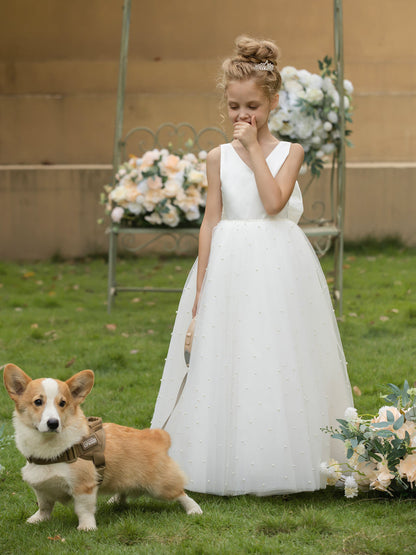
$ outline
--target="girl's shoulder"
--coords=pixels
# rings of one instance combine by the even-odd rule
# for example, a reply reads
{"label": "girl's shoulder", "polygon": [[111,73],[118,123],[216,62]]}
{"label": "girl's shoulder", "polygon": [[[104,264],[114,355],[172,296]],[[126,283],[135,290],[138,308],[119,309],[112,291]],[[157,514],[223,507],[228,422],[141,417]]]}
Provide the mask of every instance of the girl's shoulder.
{"label": "girl's shoulder", "polygon": [[218,164],[220,163],[221,155],[221,145],[215,147],[208,152],[206,162],[207,160],[207,164]]}
{"label": "girl's shoulder", "polygon": [[290,143],[289,157],[290,156],[294,158],[299,159],[303,161],[304,157],[304,150],[301,144],[297,143]]}

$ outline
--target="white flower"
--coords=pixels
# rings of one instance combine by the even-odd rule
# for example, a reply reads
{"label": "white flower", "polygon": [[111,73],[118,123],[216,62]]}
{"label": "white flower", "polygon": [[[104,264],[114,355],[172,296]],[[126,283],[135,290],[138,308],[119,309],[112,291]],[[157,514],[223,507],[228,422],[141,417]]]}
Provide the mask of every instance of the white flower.
{"label": "white flower", "polygon": [[353,93],[354,89],[353,85],[352,84],[350,80],[344,79],[343,86],[344,84],[344,89],[347,94],[350,95]]}
{"label": "white flower", "polygon": [[317,105],[321,103],[324,97],[324,95],[321,89],[312,88],[307,90],[306,95],[306,100],[312,104]]}
{"label": "white flower", "polygon": [[197,162],[197,160],[196,156],[192,153],[188,153],[183,156],[183,160],[187,161],[193,164]]}
{"label": "white flower", "polygon": [[348,110],[350,106],[350,102],[348,97],[346,96],[344,96],[344,110]]}
{"label": "white flower", "polygon": [[175,207],[170,204],[165,206],[170,210],[167,212],[162,213],[162,222],[170,227],[175,227],[179,224],[180,220],[179,216],[178,211]]}
{"label": "white flower", "polygon": [[349,476],[345,478],[345,485],[344,492],[346,497],[348,498],[352,498],[358,495],[358,485],[356,481],[352,476]]}
{"label": "white flower", "polygon": [[145,220],[154,225],[158,225],[162,224],[162,219],[160,215],[156,212],[153,212],[151,215],[145,216]]}
{"label": "white flower", "polygon": [[200,171],[193,169],[189,172],[188,177],[188,181],[193,184],[200,184],[204,181],[205,177],[204,173]]}
{"label": "white flower", "polygon": [[328,121],[326,121],[323,126],[324,130],[327,132],[331,131],[333,127],[332,123]]}
{"label": "white flower", "polygon": [[204,150],[203,150],[199,152],[198,157],[201,160],[206,160],[207,156],[207,152]]}
{"label": "white flower", "polygon": [[312,134],[314,130],[315,126],[315,119],[311,116],[303,116],[302,118],[300,117],[293,122],[294,129],[296,133],[296,136],[300,139],[305,139],[309,138]]}
{"label": "white flower", "polygon": [[111,215],[111,217],[112,221],[116,223],[120,223],[121,219],[122,219],[124,214],[124,209],[121,207],[117,206],[112,210]]}
{"label": "white flower", "polygon": [[328,485],[335,485],[342,477],[342,473],[341,468],[338,462],[334,459],[330,459],[327,464],[326,462],[321,463],[320,468],[321,473],[326,477]]}
{"label": "white flower", "polygon": [[138,203],[138,202],[127,203],[126,209],[128,210],[135,215],[140,215],[143,211],[143,207],[142,202]]}
{"label": "white flower", "polygon": [[327,116],[328,119],[330,123],[336,124],[338,121],[338,116],[336,112],[334,111],[330,111]]}
{"label": "white flower", "polygon": [[304,69],[298,71],[298,75],[297,73],[300,83],[305,87],[306,87],[310,86],[311,82],[311,73],[308,71]]}
{"label": "white flower", "polygon": [[353,407],[348,407],[345,411],[344,415],[344,419],[348,421],[349,422],[355,422],[358,420],[358,416],[357,409],[356,409]]}
{"label": "white flower", "polygon": [[282,80],[287,80],[295,78],[297,78],[298,73],[297,69],[291,66],[287,66],[282,69],[281,74]]}
{"label": "white flower", "polygon": [[324,155],[328,155],[334,152],[336,148],[335,144],[331,143],[327,143],[327,144],[322,145],[322,151],[326,154]]}

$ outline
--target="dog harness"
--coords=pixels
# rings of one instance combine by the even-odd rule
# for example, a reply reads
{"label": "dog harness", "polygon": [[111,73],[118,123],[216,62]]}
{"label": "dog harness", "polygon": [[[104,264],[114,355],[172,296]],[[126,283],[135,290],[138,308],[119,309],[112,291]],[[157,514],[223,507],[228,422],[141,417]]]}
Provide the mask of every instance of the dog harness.
{"label": "dog harness", "polygon": [[27,462],[41,465],[45,465],[59,463],[73,463],[79,458],[92,461],[96,468],[98,475],[98,485],[102,484],[105,468],[105,459],[104,455],[105,441],[105,432],[102,425],[102,419],[99,417],[89,417],[87,419],[90,430],[90,434],[84,438],[78,443],[69,448],[56,458],[50,459],[44,459],[33,457],[28,457]]}

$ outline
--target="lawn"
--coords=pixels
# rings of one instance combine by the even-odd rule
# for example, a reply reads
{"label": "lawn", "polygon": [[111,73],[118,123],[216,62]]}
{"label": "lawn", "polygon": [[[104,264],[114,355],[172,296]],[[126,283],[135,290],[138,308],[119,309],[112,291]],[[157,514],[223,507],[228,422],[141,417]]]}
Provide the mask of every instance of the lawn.
{"label": "lawn", "polygon": [[[107,507],[105,498],[100,498],[97,513],[98,532],[76,532],[77,519],[71,507],[58,505],[50,522],[28,526],[24,520],[36,511],[35,496],[19,475],[25,461],[13,444],[11,422],[12,404],[4,389],[0,386],[0,434],[4,423],[3,437],[0,441],[0,488],[0,551],[4,554],[37,553],[198,553],[369,554],[416,553],[416,496],[389,500],[381,493],[362,494],[356,499],[345,499],[342,491],[332,488],[316,493],[264,498],[246,496],[230,498],[193,494],[204,510],[204,515],[189,517],[177,506],[145,498],[135,500],[120,508]],[[0,263],[0,366],[12,361],[33,377],[51,376],[64,379],[85,368],[94,369],[97,384],[83,406],[86,413],[135,427],[147,427],[150,422],[180,294],[119,293],[111,316],[106,311],[107,262],[99,257],[78,261],[59,261],[22,264]],[[367,244],[348,247],[345,253],[344,295],[344,316],[339,323],[352,385],[356,387],[355,403],[360,413],[377,413],[386,382],[401,384],[406,377],[412,385],[416,379],[416,252],[393,243],[379,245]],[[121,260],[118,267],[119,282],[182,286],[192,262],[190,258],[147,257],[139,260],[128,258]],[[329,255],[322,261],[329,280],[332,261]]]}

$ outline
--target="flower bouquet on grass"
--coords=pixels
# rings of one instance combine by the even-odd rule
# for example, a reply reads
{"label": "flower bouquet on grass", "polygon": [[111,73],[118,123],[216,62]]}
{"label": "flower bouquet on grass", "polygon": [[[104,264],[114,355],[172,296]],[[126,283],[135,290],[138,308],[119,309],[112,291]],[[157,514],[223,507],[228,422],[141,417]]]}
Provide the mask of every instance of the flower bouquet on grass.
{"label": "flower bouquet on grass", "polygon": [[[319,176],[325,162],[329,156],[339,148],[341,136],[339,122],[339,108],[341,100],[336,85],[337,76],[335,71],[331,69],[332,59],[325,56],[323,61],[318,62],[321,74],[313,74],[304,69],[300,70],[290,66],[284,67],[281,72],[282,80],[279,101],[279,108],[271,112],[269,123],[270,130],[279,139],[294,142],[298,142],[303,146],[305,153],[305,162],[300,173],[305,173],[309,167],[313,176]],[[346,122],[351,122],[353,86],[350,81],[344,79],[344,94],[343,98]],[[349,136],[352,130],[346,129],[344,135]],[[347,145],[352,146],[347,139]]]}
{"label": "flower bouquet on grass", "polygon": [[339,429],[327,428],[323,429],[334,438],[343,441],[346,451],[347,463],[341,464],[333,459],[321,464],[321,471],[326,476],[328,486],[343,482],[346,497],[356,497],[359,491],[378,490],[393,496],[405,492],[413,493],[416,480],[416,388],[410,388],[406,380],[402,389],[393,384],[388,385],[391,393],[382,397],[391,404],[380,408],[377,416],[372,418],[359,417],[355,408],[348,408],[343,419],[337,419],[340,425]]}
{"label": "flower bouquet on grass", "polygon": [[197,156],[192,153],[176,155],[165,149],[161,150],[155,149],[147,152],[141,157],[131,155],[129,161],[124,163],[120,166],[116,175],[114,186],[107,185],[100,201],[106,206],[106,213],[109,214],[113,225],[120,225],[131,227],[156,226],[174,228],[179,226],[196,227],[201,224],[206,200],[207,183],[206,172],[206,151],[201,151]]}

